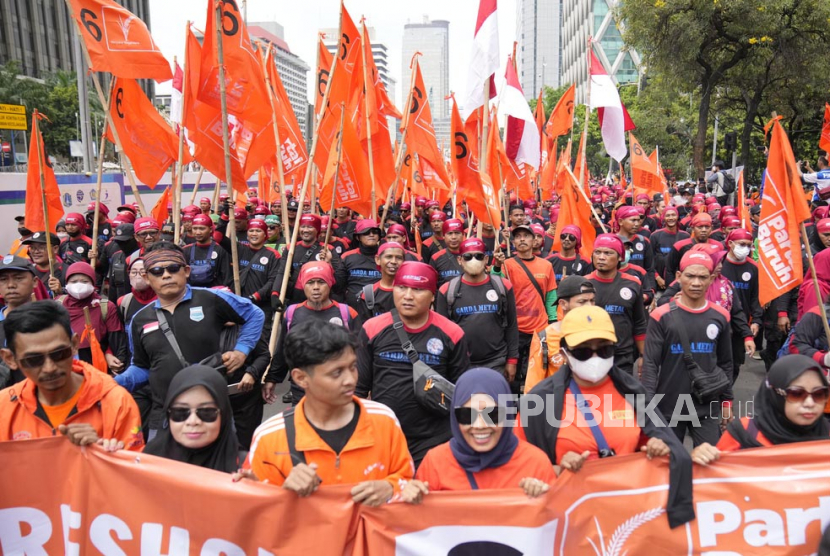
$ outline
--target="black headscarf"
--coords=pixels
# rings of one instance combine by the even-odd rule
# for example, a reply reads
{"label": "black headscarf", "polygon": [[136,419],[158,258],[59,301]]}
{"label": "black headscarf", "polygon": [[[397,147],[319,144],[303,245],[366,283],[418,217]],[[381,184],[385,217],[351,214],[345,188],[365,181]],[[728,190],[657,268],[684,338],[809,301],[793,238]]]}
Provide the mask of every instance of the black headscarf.
{"label": "black headscarf", "polygon": [[[670,527],[673,528],[695,519],[693,503],[692,482],[692,461],[688,452],[671,429],[667,426],[658,412],[652,411],[643,415],[642,433],[651,438],[658,438],[664,441],[670,449],[669,495],[666,509]],[[528,421],[525,429],[526,437],[529,442],[545,451],[553,465],[557,462],[556,445],[559,429],[547,423],[546,415],[550,413],[547,408],[540,414],[524,417]],[[561,422],[563,413],[565,394],[572,377],[572,372],[566,363],[555,374],[545,379],[529,392],[547,401],[551,394],[554,406],[553,417]],[[614,365],[608,374],[617,391],[622,395],[646,396],[645,389],[639,380]],[[634,404],[633,408],[639,422],[641,417],[637,414],[639,404]]]}
{"label": "black headscarf", "polygon": [[[758,431],[774,444],[781,444],[830,439],[830,432],[827,422],[823,416],[810,426],[796,425],[785,416],[786,398],[773,389],[785,389],[795,380],[807,371],[814,371],[818,373],[824,385],[829,384],[820,365],[806,355],[794,354],[779,358],[771,367],[766,382],[761,384],[754,400],[754,415],[752,420]],[[741,421],[736,419],[726,429],[740,444],[742,448],[751,448],[763,446],[744,427]],[[824,410],[820,407],[819,412]]]}
{"label": "black headscarf", "polygon": [[213,368],[203,365],[193,365],[185,368],[175,375],[170,384],[164,406],[164,416],[179,395],[197,386],[202,386],[210,393],[219,408],[221,423],[219,435],[213,443],[203,448],[196,450],[185,448],[173,438],[167,418],[155,438],[148,443],[143,452],[150,454],[207,468],[230,473],[238,470],[238,441],[233,426],[232,409],[225,378]]}

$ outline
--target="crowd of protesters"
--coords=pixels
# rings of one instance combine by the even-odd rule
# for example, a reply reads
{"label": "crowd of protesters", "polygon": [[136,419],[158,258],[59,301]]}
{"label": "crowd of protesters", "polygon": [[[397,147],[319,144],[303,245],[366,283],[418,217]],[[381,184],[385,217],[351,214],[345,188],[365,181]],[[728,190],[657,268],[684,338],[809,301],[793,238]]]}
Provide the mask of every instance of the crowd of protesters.
{"label": "crowd of protesters", "polygon": [[[344,206],[327,215],[307,200],[288,198],[285,216],[278,200],[267,206],[249,190],[246,206],[221,197],[218,207],[207,197],[183,209],[180,234],[127,204],[112,214],[101,204],[99,237],[89,237],[94,211],[67,214],[54,230],[30,230],[18,218],[19,239],[0,263],[0,355],[0,442],[64,434],[77,444],[99,443],[109,450],[136,450],[232,474],[234,480],[261,480],[309,496],[322,485],[351,484],[354,501],[374,506],[396,500],[417,504],[432,491],[521,487],[529,497],[543,496],[561,473],[577,473],[589,461],[637,452],[670,460],[669,521],[677,524],[691,519],[691,466],[716,464],[721,452],[828,438],[830,350],[820,307],[830,294],[830,222],[827,204],[816,194],[812,221],[806,223],[816,269],[801,286],[762,306],[758,302],[759,270],[755,261],[761,198],[748,187],[745,207],[735,207],[720,164],[707,183],[670,184],[668,199],[612,183],[590,185],[596,237],[590,252],[583,248],[585,230],[559,219],[558,199],[509,199],[503,230],[477,221],[465,208],[420,197],[398,202],[375,215],[357,215]],[[755,395],[753,415],[733,414],[733,385],[748,357],[763,361],[767,375]],[[283,411],[263,421],[263,405],[277,402],[279,384],[286,382]],[[657,411],[641,419],[630,395],[657,400]],[[534,413],[524,401],[535,397],[553,407]],[[812,197],[814,180],[804,174],[805,194]]]}

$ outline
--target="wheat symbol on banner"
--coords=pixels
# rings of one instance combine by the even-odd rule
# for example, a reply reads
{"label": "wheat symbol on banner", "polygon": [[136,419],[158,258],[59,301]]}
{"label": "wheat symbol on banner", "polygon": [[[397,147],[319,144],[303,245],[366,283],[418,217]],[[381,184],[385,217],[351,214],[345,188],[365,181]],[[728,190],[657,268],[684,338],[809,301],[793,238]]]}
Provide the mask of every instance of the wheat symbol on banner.
{"label": "wheat symbol on banner", "polygon": [[131,15],[125,20],[119,18],[119,25],[121,30],[123,34],[124,40],[126,43],[128,41],[129,33],[132,22],[136,19],[136,15]]}
{"label": "wheat symbol on banner", "polygon": [[660,507],[638,514],[629,519],[615,530],[606,548],[601,527],[597,519],[594,518],[599,536],[599,549],[591,538],[586,538],[593,548],[596,556],[627,556],[627,552],[622,552],[624,545],[633,532],[640,527],[662,515],[666,511]]}

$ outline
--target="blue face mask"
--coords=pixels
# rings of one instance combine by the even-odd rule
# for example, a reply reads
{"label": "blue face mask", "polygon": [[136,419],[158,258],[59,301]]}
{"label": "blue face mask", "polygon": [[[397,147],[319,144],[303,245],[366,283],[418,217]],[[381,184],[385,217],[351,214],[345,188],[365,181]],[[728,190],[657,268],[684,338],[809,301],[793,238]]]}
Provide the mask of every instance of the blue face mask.
{"label": "blue face mask", "polygon": [[631,255],[631,251],[627,249],[626,248],[625,254],[624,263],[627,264],[630,262]]}

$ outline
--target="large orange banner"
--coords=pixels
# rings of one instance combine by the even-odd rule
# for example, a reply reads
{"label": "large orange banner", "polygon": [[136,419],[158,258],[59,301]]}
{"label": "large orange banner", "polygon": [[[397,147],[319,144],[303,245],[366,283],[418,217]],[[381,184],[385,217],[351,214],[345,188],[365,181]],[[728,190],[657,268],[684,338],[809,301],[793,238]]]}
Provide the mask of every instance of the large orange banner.
{"label": "large orange banner", "polygon": [[125,452],[107,454],[97,448],[80,449],[62,438],[0,443],[0,460],[6,464],[0,476],[0,554],[268,556],[353,554],[366,556],[557,555],[617,556],[638,554],[732,556],[756,554],[771,556],[815,554],[823,528],[830,526],[830,442],[814,442],[726,454],[713,466],[695,469],[694,503],[697,520],[672,530],[668,527],[664,508],[667,497],[668,462],[664,459],[649,461],[642,455],[620,456],[587,463],[578,474],[566,472],[543,498],[528,500],[518,489],[456,493],[431,493],[419,507],[396,502],[373,510],[351,503],[348,487],[323,487],[306,500],[273,485],[246,482],[232,483],[228,475],[149,456]]}

